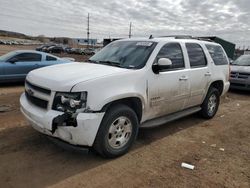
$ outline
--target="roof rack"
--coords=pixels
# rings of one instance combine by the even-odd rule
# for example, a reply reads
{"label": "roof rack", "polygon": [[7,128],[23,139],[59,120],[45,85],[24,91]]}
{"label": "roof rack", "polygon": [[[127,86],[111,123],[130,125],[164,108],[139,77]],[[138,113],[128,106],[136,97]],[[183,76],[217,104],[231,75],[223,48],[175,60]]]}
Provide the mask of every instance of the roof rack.
{"label": "roof rack", "polygon": [[170,35],[166,36],[159,36],[162,37],[172,37],[176,39],[193,39],[205,41],[213,42],[213,40],[209,37],[197,37],[189,35]]}
{"label": "roof rack", "polygon": [[194,36],[186,35],[168,35],[166,36],[159,36],[162,37],[172,37],[176,39],[192,39],[193,37]]}

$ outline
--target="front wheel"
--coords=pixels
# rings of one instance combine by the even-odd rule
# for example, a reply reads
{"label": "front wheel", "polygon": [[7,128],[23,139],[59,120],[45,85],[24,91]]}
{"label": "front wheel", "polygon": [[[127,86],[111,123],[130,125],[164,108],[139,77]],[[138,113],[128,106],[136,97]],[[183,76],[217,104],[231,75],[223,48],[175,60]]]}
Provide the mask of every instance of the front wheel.
{"label": "front wheel", "polygon": [[214,88],[210,88],[204,101],[202,105],[201,104],[202,109],[201,109],[200,113],[203,118],[210,119],[214,117],[218,109],[220,101],[220,95],[218,89]]}
{"label": "front wheel", "polygon": [[106,113],[103,119],[96,137],[94,144],[94,149],[100,154],[105,157],[111,158],[120,156],[128,152],[130,148],[135,140],[138,132],[138,119],[136,113],[129,107],[125,105],[117,105],[110,108]]}

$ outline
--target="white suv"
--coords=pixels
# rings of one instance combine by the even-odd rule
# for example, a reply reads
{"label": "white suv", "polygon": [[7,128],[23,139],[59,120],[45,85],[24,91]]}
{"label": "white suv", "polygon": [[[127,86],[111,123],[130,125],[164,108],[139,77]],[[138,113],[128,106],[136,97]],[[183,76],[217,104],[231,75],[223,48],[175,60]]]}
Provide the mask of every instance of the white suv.
{"label": "white suv", "polygon": [[229,87],[229,66],[228,59],[222,47],[218,44],[211,42],[193,39],[177,39],[173,37],[166,38],[138,39],[126,39],[113,42],[91,57],[87,63],[72,63],[65,65],[58,65],[34,70],[27,75],[25,86],[25,93],[20,97],[21,110],[25,116],[36,130],[70,144],[77,146],[93,147],[98,153],[106,157],[116,157],[127,152],[136,138],[139,127],[150,127],[157,126],[190,114],[198,112],[205,118],[212,118],[217,112],[221,95],[225,94]]}

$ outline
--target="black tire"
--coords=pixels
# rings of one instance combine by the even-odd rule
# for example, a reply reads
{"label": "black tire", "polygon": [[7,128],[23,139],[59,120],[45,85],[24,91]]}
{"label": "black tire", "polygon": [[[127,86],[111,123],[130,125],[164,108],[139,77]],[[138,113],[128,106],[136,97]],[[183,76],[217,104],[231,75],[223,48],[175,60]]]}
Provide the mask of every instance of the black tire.
{"label": "black tire", "polygon": [[[93,147],[95,151],[104,157],[108,158],[112,158],[120,156],[128,152],[130,148],[136,139],[139,125],[137,116],[135,112],[129,107],[125,105],[121,104],[119,104],[114,106],[107,110],[99,128]],[[119,117],[125,117],[130,120],[130,124],[132,125],[130,136],[125,145],[120,148],[114,148],[110,145],[109,141],[110,137],[111,134],[109,132],[110,128]]]}
{"label": "black tire", "polygon": [[[201,108],[200,114],[203,118],[208,119],[210,119],[214,117],[218,109],[220,102],[220,94],[218,90],[219,89],[217,89],[213,87],[211,87],[208,91],[207,95],[204,101],[201,106],[202,110]],[[216,107],[212,108],[214,110],[209,110],[211,109],[209,105],[210,100],[212,97],[216,99],[215,106]]]}

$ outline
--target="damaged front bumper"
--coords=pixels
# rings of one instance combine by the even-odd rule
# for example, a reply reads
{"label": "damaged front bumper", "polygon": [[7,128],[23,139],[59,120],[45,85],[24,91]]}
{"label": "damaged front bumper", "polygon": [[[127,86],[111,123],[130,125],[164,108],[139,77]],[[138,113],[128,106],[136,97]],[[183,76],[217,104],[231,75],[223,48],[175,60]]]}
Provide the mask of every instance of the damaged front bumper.
{"label": "damaged front bumper", "polygon": [[65,114],[61,112],[53,110],[45,110],[35,106],[29,102],[24,94],[22,94],[20,100],[21,107],[21,111],[32,126],[33,128],[42,133],[50,136],[55,137],[74,145],[88,146],[92,146],[94,142],[95,138],[101,122],[105,112],[95,113],[79,113],[76,118],[76,126],[63,126],[60,121],[57,127],[55,127],[54,123],[62,119],[57,117],[67,118]]}

